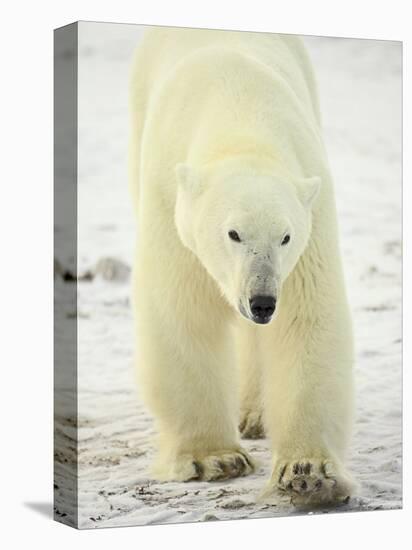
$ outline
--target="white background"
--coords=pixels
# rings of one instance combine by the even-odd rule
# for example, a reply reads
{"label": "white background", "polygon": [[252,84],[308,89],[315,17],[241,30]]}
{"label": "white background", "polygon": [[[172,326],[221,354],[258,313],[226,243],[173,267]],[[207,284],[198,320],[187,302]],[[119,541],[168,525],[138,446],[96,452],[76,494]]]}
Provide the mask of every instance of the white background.
{"label": "white background", "polygon": [[[122,22],[223,28],[405,40],[404,59],[408,60],[407,2],[393,1],[382,6],[376,1],[317,1],[280,3],[256,1],[242,5],[238,2],[221,1],[202,3],[176,1],[73,1],[69,2],[13,2],[3,14],[1,37],[2,70],[1,133],[2,137],[1,226],[2,261],[1,278],[2,299],[1,318],[3,322],[0,361],[3,377],[0,403],[2,410],[1,456],[3,473],[1,507],[2,538],[8,548],[30,545],[35,547],[84,548],[98,545],[102,548],[123,544],[151,548],[162,545],[181,548],[232,545],[243,548],[253,545],[296,548],[361,548],[405,548],[409,508],[410,480],[407,469],[410,445],[409,430],[405,429],[405,499],[403,511],[260,520],[236,522],[116,529],[78,532],[51,521],[50,514],[37,513],[27,503],[44,503],[43,509],[47,511],[52,499],[52,235],[52,94],[53,28],[81,19]],[[404,395],[410,395],[408,369],[410,346],[404,341]],[[410,150],[410,110],[406,104],[404,111],[405,129],[405,151]],[[406,183],[410,176],[410,162],[405,154],[404,188],[404,206],[411,200]],[[404,299],[405,306],[404,327],[409,327],[410,316],[406,308],[410,294],[405,284]],[[405,250],[405,282],[411,278],[409,256]],[[405,78],[404,98],[411,97],[410,79]],[[410,226],[406,212],[404,234],[406,245]],[[408,418],[408,400],[404,404],[404,419]]]}

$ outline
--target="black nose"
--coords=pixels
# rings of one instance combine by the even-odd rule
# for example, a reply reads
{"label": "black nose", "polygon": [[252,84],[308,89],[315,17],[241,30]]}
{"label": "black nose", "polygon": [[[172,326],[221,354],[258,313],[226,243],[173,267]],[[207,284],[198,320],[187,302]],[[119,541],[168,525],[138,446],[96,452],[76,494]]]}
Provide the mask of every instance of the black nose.
{"label": "black nose", "polygon": [[271,296],[254,296],[250,301],[250,308],[253,316],[253,320],[257,323],[261,324],[265,324],[269,322],[275,310],[276,304],[276,299]]}

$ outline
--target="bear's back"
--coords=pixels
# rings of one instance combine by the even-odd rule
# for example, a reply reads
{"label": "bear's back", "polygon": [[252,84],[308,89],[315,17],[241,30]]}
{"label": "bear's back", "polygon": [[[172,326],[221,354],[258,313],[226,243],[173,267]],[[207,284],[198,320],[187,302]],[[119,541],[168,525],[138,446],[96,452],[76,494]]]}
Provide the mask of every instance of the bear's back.
{"label": "bear's back", "polygon": [[180,62],[199,51],[212,47],[218,52],[219,47],[225,50],[231,49],[239,54],[243,54],[267,66],[285,81],[299,98],[303,102],[314,112],[319,123],[319,110],[315,83],[311,65],[302,42],[298,36],[263,33],[182,28],[154,27],[145,31],[143,41],[137,52],[133,74],[135,82],[146,97],[155,92],[157,87],[164,81]]}

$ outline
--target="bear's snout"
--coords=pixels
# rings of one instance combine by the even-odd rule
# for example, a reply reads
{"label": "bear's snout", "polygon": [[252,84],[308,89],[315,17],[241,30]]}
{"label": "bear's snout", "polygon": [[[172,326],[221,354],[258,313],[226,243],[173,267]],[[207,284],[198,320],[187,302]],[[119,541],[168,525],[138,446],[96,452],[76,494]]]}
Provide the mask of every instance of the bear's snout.
{"label": "bear's snout", "polygon": [[253,321],[259,324],[267,324],[271,319],[276,307],[276,298],[272,296],[267,296],[260,295],[252,297],[249,301],[250,309],[253,317]]}

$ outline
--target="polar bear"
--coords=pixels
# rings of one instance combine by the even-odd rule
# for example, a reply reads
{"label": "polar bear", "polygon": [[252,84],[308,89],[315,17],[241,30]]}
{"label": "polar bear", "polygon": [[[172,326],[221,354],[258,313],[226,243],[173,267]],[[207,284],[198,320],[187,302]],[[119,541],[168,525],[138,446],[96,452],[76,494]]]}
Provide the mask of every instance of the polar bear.
{"label": "polar bear", "polygon": [[131,88],[130,184],[138,222],[138,243],[133,277],[139,383],[146,402],[154,416],[159,436],[156,477],[166,480],[215,480],[247,475],[255,469],[255,462],[241,446],[239,428],[244,437],[269,436],[273,452],[272,474],[267,487],[269,493],[287,495],[295,504],[332,503],[350,496],[353,483],[344,463],[351,429],[353,391],[352,376],[353,352],[352,331],[340,256],[333,186],[323,143],[317,95],[312,69],[302,42],[296,36],[172,28],[148,29],[133,61]]}

